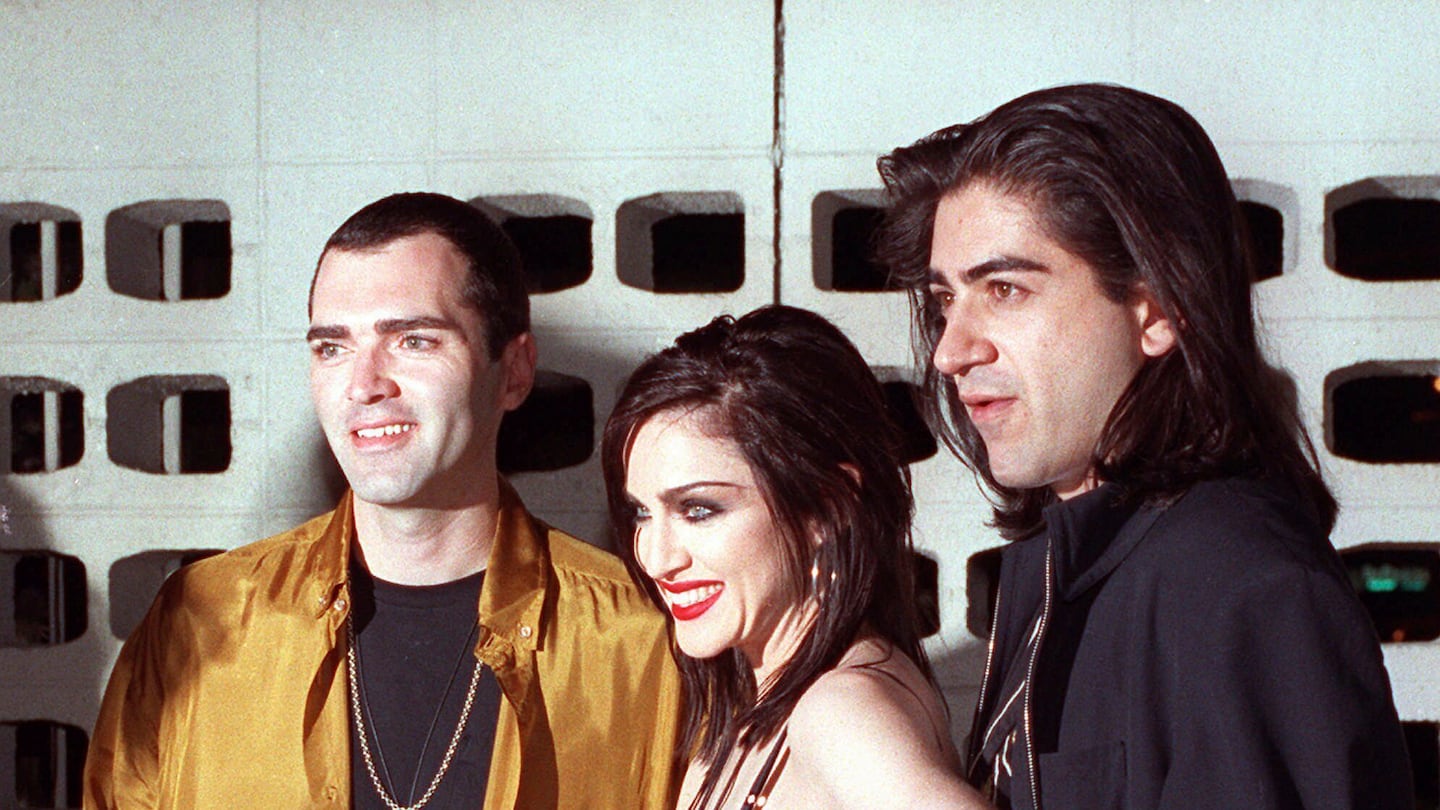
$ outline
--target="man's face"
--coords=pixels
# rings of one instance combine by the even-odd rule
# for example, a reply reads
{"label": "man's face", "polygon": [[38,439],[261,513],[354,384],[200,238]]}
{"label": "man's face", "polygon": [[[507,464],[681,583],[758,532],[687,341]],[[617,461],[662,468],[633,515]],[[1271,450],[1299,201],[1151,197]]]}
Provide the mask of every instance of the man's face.
{"label": "man's face", "polygon": [[378,505],[454,508],[474,503],[485,482],[494,478],[496,433],[503,413],[518,406],[527,395],[533,372],[533,345],[528,333],[511,342],[498,361],[490,361],[481,315],[461,297],[467,266],[462,256],[445,237],[429,233],[399,239],[378,250],[326,252],[317,270],[308,340],[311,351],[310,389],[322,430],[358,499]]}
{"label": "man's face", "polygon": [[992,475],[1001,485],[1021,489],[1050,487],[1063,499],[1094,488],[1091,457],[1114,405],[1147,357],[1165,353],[1174,342],[1168,324],[1148,296],[1137,293],[1131,302],[1115,303],[1103,295],[1091,266],[1047,237],[1027,198],[1000,193],[981,182],[950,193],[938,204],[932,241],[930,296],[946,323],[933,357],[936,368],[953,381],[966,413],[985,443]]}

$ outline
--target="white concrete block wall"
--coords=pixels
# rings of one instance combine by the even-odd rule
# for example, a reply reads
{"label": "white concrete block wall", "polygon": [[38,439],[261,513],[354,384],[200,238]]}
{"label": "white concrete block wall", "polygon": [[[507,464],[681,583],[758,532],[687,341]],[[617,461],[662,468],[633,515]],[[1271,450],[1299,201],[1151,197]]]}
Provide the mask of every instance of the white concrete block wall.
{"label": "white concrete block wall", "polygon": [[[1440,283],[1369,284],[1342,278],[1324,266],[1324,194],[1369,176],[1439,175],[1440,8],[1398,0],[1269,4],[1117,1],[881,4],[792,0],[784,5],[784,117],[778,277],[773,273],[776,214],[771,157],[775,43],[774,4],[752,0],[708,7],[651,0],[589,4],[299,2],[66,2],[0,5],[0,202],[40,201],[73,209],[83,222],[85,280],[75,293],[44,303],[0,303],[0,376],[49,376],[84,390],[85,455],[79,464],[50,474],[0,475],[0,502],[10,514],[0,550],[42,548],[78,556],[87,568],[90,628],[79,640],[51,649],[0,649],[0,720],[47,719],[89,728],[118,640],[110,631],[109,574],[115,561],[145,550],[231,547],[283,529],[327,508],[337,483],[311,412],[305,382],[305,296],[316,255],[329,231],[359,206],[392,190],[429,189],[463,197],[543,193],[580,200],[593,214],[594,273],[582,286],[533,298],[542,367],[583,378],[593,392],[598,430],[631,366],[684,329],[776,299],[822,311],[841,324],[877,367],[910,367],[903,295],[821,291],[813,284],[811,206],[820,192],[878,187],[874,158],[939,127],[972,118],[1034,87],[1079,80],[1117,81],[1169,96],[1211,130],[1233,176],[1251,181],[1286,215],[1286,274],[1258,287],[1273,356],[1293,373],[1311,433],[1323,438],[1324,376],[1332,369],[1369,359],[1434,360],[1440,357]],[[733,294],[655,295],[618,282],[615,214],[625,201],[661,192],[730,192],[744,202],[746,283]],[[220,300],[165,303],[123,298],[105,284],[105,217],[118,207],[153,199],[221,199],[230,209],[234,252],[231,292]],[[119,468],[106,457],[106,395],[113,386],[149,374],[220,374],[231,388],[233,462],[224,474],[163,477]],[[966,726],[984,649],[965,629],[965,561],[998,541],[983,525],[986,509],[968,474],[944,454],[915,465],[919,546],[941,562],[942,633],[930,645],[960,733]],[[1438,466],[1358,464],[1325,454],[1326,467],[1346,508],[1334,539],[1340,547],[1378,540],[1436,540]],[[595,457],[570,469],[515,478],[530,505],[550,520],[597,541],[603,532],[603,486]],[[1426,676],[1440,660],[1435,644],[1387,646],[1401,712],[1408,719],[1440,719],[1440,693]]]}

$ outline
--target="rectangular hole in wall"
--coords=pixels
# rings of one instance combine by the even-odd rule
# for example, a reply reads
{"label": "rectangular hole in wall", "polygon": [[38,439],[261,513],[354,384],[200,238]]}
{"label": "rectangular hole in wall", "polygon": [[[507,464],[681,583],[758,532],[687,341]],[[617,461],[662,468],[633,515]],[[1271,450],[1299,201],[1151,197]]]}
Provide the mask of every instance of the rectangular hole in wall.
{"label": "rectangular hole in wall", "polygon": [[1398,176],[1368,178],[1330,191],[1325,198],[1327,263],[1339,274],[1363,281],[1440,281],[1440,176]]}
{"label": "rectangular hole in wall", "polygon": [[6,246],[0,256],[0,299],[16,302],[33,302],[49,300],[73,292],[80,284],[82,273],[81,225],[77,215],[67,209],[41,203],[0,203],[0,233],[5,235]]}
{"label": "rectangular hole in wall", "polygon": [[966,615],[967,628],[976,637],[987,640],[990,636],[998,591],[1001,563],[1001,548],[995,548],[979,552],[968,559],[966,565],[966,592],[967,596]]}
{"label": "rectangular hole in wall", "polygon": [[915,578],[915,597],[921,637],[926,638],[936,634],[941,630],[939,595],[939,566],[937,561],[919,552],[911,552]]}
{"label": "rectangular hole in wall", "polygon": [[107,417],[106,426],[107,448],[110,459],[119,466],[150,473],[165,474],[216,473],[228,469],[232,455],[230,397],[228,386],[222,377],[211,375],[158,375],[143,377],[117,386],[108,393],[106,404]]}
{"label": "rectangular hole in wall", "polygon": [[591,276],[593,263],[592,220],[574,215],[558,215],[545,217],[512,217],[504,222],[504,229],[519,250],[531,292],[540,293],[552,292],[582,285]]}
{"label": "rectangular hole in wall", "polygon": [[226,221],[189,221],[181,223],[180,298],[187,300],[221,298],[230,291],[232,250],[230,223]]}
{"label": "rectangular hole in wall", "polygon": [[1283,269],[1284,224],[1281,212],[1274,207],[1253,201],[1240,201],[1239,206],[1246,223],[1254,264],[1256,282],[1281,276]]}
{"label": "rectangular hole in wall", "polygon": [[37,551],[0,551],[0,594],[10,594],[8,602],[0,611],[0,647],[44,647],[70,642],[84,634],[87,624],[88,596],[85,567],[78,558],[53,552]]}
{"label": "rectangular hole in wall", "polygon": [[885,216],[882,209],[856,206],[842,209],[834,214],[832,240],[833,289],[840,291],[869,292],[895,289],[889,283],[888,273],[875,259],[873,253],[873,235]]}
{"label": "rectangular hole in wall", "polygon": [[1440,376],[1435,370],[1440,363],[1420,362],[1372,362],[1330,372],[1325,381],[1327,443],[1332,452],[1349,459],[1374,463],[1440,463]]}
{"label": "rectangular hole in wall", "polygon": [[677,214],[658,221],[652,227],[655,292],[727,292],[737,290],[744,283],[744,214]]}
{"label": "rectangular hole in wall", "polygon": [[1263,180],[1244,178],[1232,178],[1232,184],[1237,200],[1253,264],[1253,283],[1279,277],[1294,267],[1296,242],[1293,233],[1287,233],[1287,223],[1292,230],[1299,215],[1299,197],[1291,187]]}
{"label": "rectangular hole in wall", "polygon": [[171,301],[220,298],[230,290],[231,256],[230,227],[229,222],[189,221],[165,225],[161,231],[161,259],[164,299]]}
{"label": "rectangular hole in wall", "polygon": [[874,259],[874,233],[882,223],[887,197],[881,189],[848,189],[819,192],[811,203],[812,277],[817,289],[844,292],[877,292],[898,289],[889,283],[888,272]]}
{"label": "rectangular hole in wall", "polygon": [[621,283],[659,293],[715,293],[736,291],[743,285],[745,276],[745,220],[743,203],[738,195],[730,192],[666,192],[626,201],[617,210],[617,269]]}
{"label": "rectangular hole in wall", "polygon": [[935,437],[927,425],[919,405],[920,392],[914,384],[906,381],[895,380],[881,383],[889,413],[901,432],[902,442],[901,451],[902,463],[909,464],[935,456],[938,448]]}
{"label": "rectangular hole in wall", "polygon": [[10,470],[16,474],[50,472],[77,464],[83,454],[83,395],[78,389],[66,389],[14,393],[10,403],[11,457]]}
{"label": "rectangular hole in wall", "polygon": [[188,390],[180,393],[180,425],[179,438],[180,460],[179,473],[213,473],[226,471],[230,463],[232,450],[230,439],[231,418],[229,390]]}
{"label": "rectangular hole in wall", "polygon": [[593,214],[588,206],[580,200],[553,194],[520,194],[477,197],[468,202],[499,224],[515,245],[521,257],[529,291],[533,293],[549,293],[580,286],[590,278],[593,270]]}
{"label": "rectangular hole in wall", "polygon": [[1440,637],[1440,546],[1432,544],[1374,543],[1341,550],[1341,558],[1349,576],[1381,639],[1386,642],[1431,641]]}
{"label": "rectangular hole in wall", "polygon": [[12,226],[10,240],[11,262],[11,300],[17,302],[42,300],[42,278],[41,235],[39,223],[23,223]]}
{"label": "rectangular hole in wall", "polygon": [[83,766],[88,742],[86,733],[76,726],[42,720],[0,721],[0,765],[13,775],[13,781],[0,776],[0,783],[13,782],[14,796],[3,802],[3,806],[23,808],[77,808],[81,806]]}
{"label": "rectangular hole in wall", "polygon": [[1440,199],[1361,199],[1333,213],[1336,271],[1349,277],[1370,281],[1440,280]]}
{"label": "rectangular hole in wall", "polygon": [[116,293],[146,300],[169,301],[220,298],[230,292],[232,255],[230,211],[223,202],[216,200],[156,200],[133,204],[111,212],[106,221],[106,268],[109,285]]}
{"label": "rectangular hole in wall", "polygon": [[534,386],[528,398],[520,407],[505,414],[500,427],[497,450],[497,465],[505,473],[555,470],[583,463],[593,453],[594,433],[594,417],[593,394],[589,384],[581,378],[542,370],[537,372]]}

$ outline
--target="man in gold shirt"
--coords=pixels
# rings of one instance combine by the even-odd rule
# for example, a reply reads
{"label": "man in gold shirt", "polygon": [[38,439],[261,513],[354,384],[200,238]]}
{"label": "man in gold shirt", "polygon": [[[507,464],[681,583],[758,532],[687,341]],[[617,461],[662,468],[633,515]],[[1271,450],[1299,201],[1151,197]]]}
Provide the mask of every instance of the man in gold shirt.
{"label": "man in gold shirt", "polygon": [[371,203],[340,226],[322,252],[310,292],[311,391],[319,421],[350,486],[336,510],[283,534],[188,566],[171,577],[124,648],[112,674],[90,746],[85,775],[85,808],[620,808],[673,807],[672,764],[679,691],[663,619],[631,582],[619,561],[536,520],[497,472],[495,454],[500,418],[527,398],[537,356],[518,254],[501,230],[470,205],[440,194],[400,194]]}

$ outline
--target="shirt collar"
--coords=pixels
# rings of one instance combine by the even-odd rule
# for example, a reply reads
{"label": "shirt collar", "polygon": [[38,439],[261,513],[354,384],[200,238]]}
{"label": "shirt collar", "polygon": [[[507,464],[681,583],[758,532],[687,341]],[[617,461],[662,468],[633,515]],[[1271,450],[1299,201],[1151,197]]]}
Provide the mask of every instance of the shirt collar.
{"label": "shirt collar", "polygon": [[1141,506],[1124,497],[1125,491],[1115,483],[1104,483],[1090,492],[1051,504],[1044,511],[1045,523],[1054,548],[1056,583],[1060,597],[1067,601],[1075,599],[1113,572],[1140,542],[1163,510]]}
{"label": "shirt collar", "polygon": [[496,527],[480,602],[479,613],[482,630],[503,638],[519,648],[534,651],[543,635],[543,606],[550,575],[548,547],[540,534],[546,530],[525,509],[518,495],[503,477],[499,483],[499,504]]}
{"label": "shirt collar", "polygon": [[[529,514],[512,486],[502,478],[499,482],[499,500],[496,526],[479,607],[479,619],[485,635],[493,634],[514,646],[533,651],[542,636],[544,595],[549,583],[549,551],[540,533],[545,530]],[[348,609],[348,585],[350,550],[354,534],[353,493],[348,490],[342,497],[317,541],[310,546],[307,568],[313,572],[308,600],[317,619],[332,611],[342,618]]]}
{"label": "shirt collar", "polygon": [[348,585],[350,549],[354,533],[353,492],[346,490],[317,541],[310,545],[308,567],[315,574],[310,579],[315,590],[310,600],[315,610],[315,617],[320,618],[333,610],[343,617],[348,612]]}

